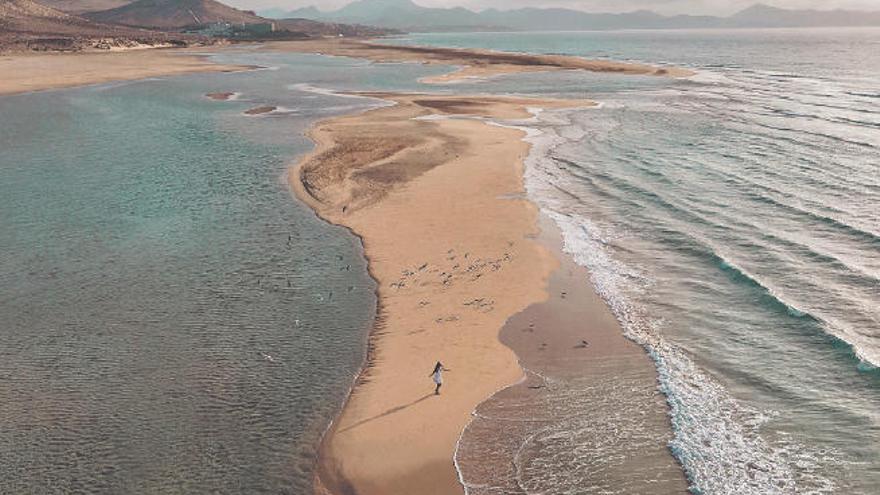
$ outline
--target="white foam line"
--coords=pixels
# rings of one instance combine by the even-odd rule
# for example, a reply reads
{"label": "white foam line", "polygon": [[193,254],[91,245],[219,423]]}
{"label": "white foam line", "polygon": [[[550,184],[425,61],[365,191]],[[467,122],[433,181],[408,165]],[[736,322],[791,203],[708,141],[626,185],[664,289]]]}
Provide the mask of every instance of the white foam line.
{"label": "white foam line", "polygon": [[288,85],[288,89],[312,93],[327,96],[331,96],[343,98],[381,100],[381,99],[363,95],[340,92],[332,89],[315,86],[307,83],[300,83],[296,84]]}
{"label": "white foam line", "polygon": [[[537,129],[524,139],[533,146],[526,160],[526,189],[531,200],[557,224],[563,235],[563,249],[576,263],[588,269],[592,285],[618,319],[627,337],[643,346],[655,362],[661,390],[667,398],[675,436],[669,446],[685,470],[693,489],[701,493],[749,495],[804,493],[833,493],[834,483],[819,474],[822,461],[832,461],[793,443],[768,444],[759,434],[758,427],[768,419],[768,414],[745,406],[732,397],[721,384],[697,366],[684,351],[664,339],[656,330],[661,322],[651,318],[625,294],[646,290],[651,282],[640,271],[613,258],[608,249],[607,235],[587,218],[565,214],[565,203],[553,196],[554,183],[549,172],[545,176],[543,170],[554,165],[545,159],[550,151],[567,140],[554,131],[553,124],[565,129],[572,128],[574,121],[549,122],[546,129]],[[806,476],[809,487],[799,485]],[[554,112],[552,118],[570,114]],[[795,478],[795,465],[799,478]]]}
{"label": "white foam line", "polygon": [[468,423],[461,431],[456,442],[453,454],[453,464],[460,484],[464,491],[465,495],[469,495],[469,486],[465,481],[460,465],[458,455],[461,446],[461,442],[468,429],[476,418],[481,417],[477,412],[478,407],[499,393],[510,388],[525,382],[527,379],[528,368],[524,367],[518,357],[517,364],[523,372],[519,380],[515,382],[500,388],[490,394],[471,411],[471,419]]}

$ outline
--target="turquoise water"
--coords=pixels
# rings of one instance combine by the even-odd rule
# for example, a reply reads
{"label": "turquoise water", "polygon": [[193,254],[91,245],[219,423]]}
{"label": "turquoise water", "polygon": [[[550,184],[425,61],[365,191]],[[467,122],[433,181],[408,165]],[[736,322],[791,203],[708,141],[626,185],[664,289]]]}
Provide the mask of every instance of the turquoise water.
{"label": "turquoise water", "polygon": [[[374,309],[374,289],[355,237],[319,221],[309,209],[291,198],[284,175],[290,161],[313,146],[302,134],[317,119],[370,106],[371,101],[336,97],[293,88],[296,84],[396,87],[423,74],[418,66],[374,66],[351,60],[242,52],[222,57],[228,62],[257,63],[272,69],[245,73],[200,75],[117,84],[0,98],[0,413],[0,493],[310,493],[316,445],[361,365]],[[216,102],[203,95],[216,90],[240,92],[236,101]],[[279,106],[277,113],[249,118],[242,111],[260,105]]]}
{"label": "turquoise water", "polygon": [[[588,97],[603,103],[600,109],[545,115],[529,125],[538,133],[527,173],[530,194],[564,231],[567,252],[592,271],[592,282],[615,312],[630,337],[644,345],[655,359],[676,435],[670,447],[685,469],[694,493],[878,493],[880,485],[880,260],[880,30],[813,30],[415,35],[394,42],[578,55],[675,64],[695,69],[698,75],[687,80],[561,73],[512,76],[465,88]],[[580,493],[565,481],[578,479],[584,463],[572,459],[579,435],[568,420],[528,438],[521,448],[532,456],[524,461],[518,485],[549,493]],[[590,410],[569,399],[572,418]],[[493,493],[485,486],[470,493]]]}

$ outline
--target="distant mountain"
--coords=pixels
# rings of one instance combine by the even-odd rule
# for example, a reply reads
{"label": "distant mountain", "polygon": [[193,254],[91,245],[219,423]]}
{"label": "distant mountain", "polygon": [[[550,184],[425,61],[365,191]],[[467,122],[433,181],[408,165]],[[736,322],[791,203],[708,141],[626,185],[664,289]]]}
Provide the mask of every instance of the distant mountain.
{"label": "distant mountain", "polygon": [[77,14],[81,14],[87,12],[91,12],[116,8],[128,4],[132,3],[133,0],[39,0],[39,3],[66,13]]}
{"label": "distant mountain", "polygon": [[667,16],[644,10],[620,14],[601,14],[561,8],[528,8],[509,10],[490,9],[476,12],[463,8],[430,8],[421,6],[410,0],[357,0],[336,11],[324,12],[312,7],[285,12],[280,9],[262,12],[268,17],[297,17],[318,20],[365,24],[414,31],[447,30],[451,31],[474,30],[544,30],[553,31],[576,30],[714,28],[856,26],[880,25],[880,12],[796,10],[786,10],[758,4],[729,17],[677,15]]}
{"label": "distant mountain", "polygon": [[461,7],[451,8],[429,8],[420,6],[409,0],[357,0],[336,11],[323,13],[314,6],[291,11],[281,16],[276,13],[263,11],[264,15],[277,17],[295,17],[336,22],[364,24],[403,30],[432,29],[437,30],[486,29],[502,27],[485,24],[479,14]]}
{"label": "distant mountain", "polygon": [[34,36],[44,35],[97,36],[104,36],[108,37],[136,35],[147,36],[150,32],[115,26],[103,25],[77,16],[71,15],[30,0],[0,0],[0,32],[22,34]]}
{"label": "distant mountain", "polygon": [[178,29],[186,27],[222,22],[254,24],[266,22],[266,20],[252,12],[239,10],[221,3],[214,0],[137,0],[135,2],[112,9],[84,14],[88,19],[105,23],[161,29]]}
{"label": "distant mountain", "polygon": [[270,8],[259,12],[258,13],[260,16],[272,19],[279,19],[287,17],[290,12],[286,10],[281,8]]}
{"label": "distant mountain", "polygon": [[[275,29],[268,32],[246,30],[211,33],[209,28],[200,34],[189,34],[182,32],[181,28],[220,22],[252,24],[265,24],[270,21],[251,12],[238,10],[213,0],[139,0],[111,9],[85,13],[81,16],[73,15],[31,0],[0,0],[0,53],[11,51],[75,51],[149,45],[160,46],[212,43],[219,39],[296,39],[326,36],[379,36],[389,34],[390,30],[364,26],[322,22],[304,19],[287,19],[274,21]],[[65,8],[83,8],[87,4],[92,5],[113,0],[67,0]],[[40,0],[57,3],[62,0]]]}
{"label": "distant mountain", "polygon": [[683,16],[666,17],[650,11],[642,10],[621,14],[590,13],[562,8],[526,8],[522,9],[503,11],[489,9],[478,14],[484,23],[502,26],[515,30],[544,30],[551,31],[629,29],[661,29],[714,26],[720,19],[706,16]]}
{"label": "distant mountain", "polygon": [[328,36],[367,37],[382,36],[392,34],[400,34],[400,32],[387,29],[360,25],[335,23],[298,18],[289,18],[287,19],[278,19],[274,20],[278,29],[285,29],[292,32],[298,33],[302,33],[309,36]]}
{"label": "distant mountain", "polygon": [[756,4],[726,19],[729,26],[734,27],[833,27],[856,26],[880,26],[880,12],[851,11],[838,9],[825,11],[815,10],[787,10],[760,4]]}

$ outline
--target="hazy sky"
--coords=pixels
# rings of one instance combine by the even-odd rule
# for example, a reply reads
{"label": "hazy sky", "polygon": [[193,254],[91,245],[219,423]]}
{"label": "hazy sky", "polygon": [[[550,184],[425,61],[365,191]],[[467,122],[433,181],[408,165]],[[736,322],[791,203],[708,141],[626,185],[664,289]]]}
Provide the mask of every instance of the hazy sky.
{"label": "hazy sky", "polygon": [[[477,10],[489,7],[507,9],[527,6],[540,7],[565,7],[596,12],[617,12],[641,9],[648,9],[667,14],[685,13],[726,15],[758,2],[781,7],[794,8],[811,8],[822,9],[843,8],[869,10],[880,10],[880,0],[544,0],[414,0],[418,5],[439,7],[462,6]],[[315,5],[324,10],[332,10],[350,2],[350,0],[226,0],[226,2],[240,8],[257,9],[272,7],[281,7],[287,9]]]}

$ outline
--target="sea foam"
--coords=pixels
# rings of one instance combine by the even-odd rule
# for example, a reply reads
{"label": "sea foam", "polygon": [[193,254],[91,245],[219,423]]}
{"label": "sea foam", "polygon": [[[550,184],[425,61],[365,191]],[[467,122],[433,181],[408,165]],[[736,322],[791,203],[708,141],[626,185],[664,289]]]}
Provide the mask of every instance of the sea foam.
{"label": "sea foam", "polygon": [[661,330],[664,323],[654,318],[637,303],[637,295],[651,286],[652,282],[645,271],[615,259],[608,244],[620,235],[610,228],[568,211],[565,197],[558,194],[561,177],[549,156],[554,148],[572,138],[581,139],[586,133],[576,131],[567,116],[573,111],[558,111],[538,114],[525,130],[532,149],[527,161],[526,185],[529,196],[559,227],[563,235],[564,249],[575,261],[590,271],[591,283],[619,320],[627,337],[644,347],[656,364],[661,389],[667,398],[674,435],[669,447],[684,468],[694,493],[746,494],[831,493],[835,485],[817,473],[821,466],[833,460],[808,451],[801,446],[784,438],[770,443],[761,436],[760,428],[774,413],[748,407],[731,396],[717,380],[699,367],[685,351],[663,337]]}

